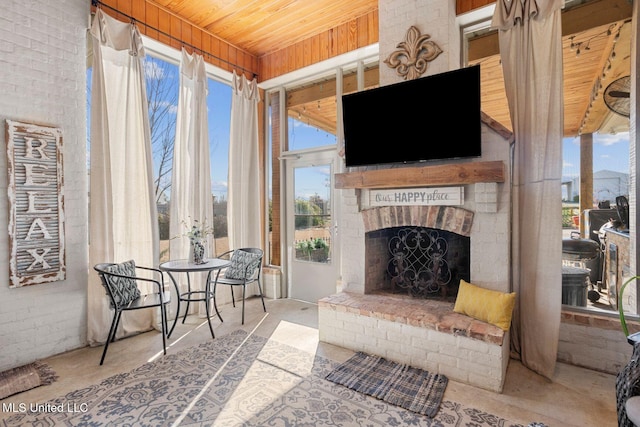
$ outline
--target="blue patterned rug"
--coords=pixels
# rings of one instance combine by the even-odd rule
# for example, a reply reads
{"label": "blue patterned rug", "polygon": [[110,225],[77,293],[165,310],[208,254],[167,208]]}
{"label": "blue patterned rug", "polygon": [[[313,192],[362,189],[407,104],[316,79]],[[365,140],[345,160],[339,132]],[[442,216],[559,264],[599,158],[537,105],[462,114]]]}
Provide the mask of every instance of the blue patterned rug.
{"label": "blue patterned rug", "polygon": [[26,409],[2,413],[0,426],[176,426],[308,426],[360,426],[364,427],[413,426],[440,427],[452,426],[497,427],[525,427],[498,416],[445,399],[433,418],[409,411],[334,383],[324,378],[340,364],[323,357],[265,338],[237,331],[230,334],[166,356],[126,373],[115,375],[92,386],[77,390],[47,402],[26,402]]}
{"label": "blue patterned rug", "polygon": [[429,417],[434,417],[438,411],[449,379],[443,375],[430,373],[424,370],[387,360],[381,357],[358,352],[327,375],[326,379],[354,390],[382,400],[389,403]]}

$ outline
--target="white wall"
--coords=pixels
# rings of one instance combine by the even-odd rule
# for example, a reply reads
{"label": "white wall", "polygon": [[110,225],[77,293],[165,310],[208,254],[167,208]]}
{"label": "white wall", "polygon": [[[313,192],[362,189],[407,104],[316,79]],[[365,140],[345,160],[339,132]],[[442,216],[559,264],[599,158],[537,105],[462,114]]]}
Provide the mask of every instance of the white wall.
{"label": "white wall", "polygon": [[[86,292],[88,272],[87,239],[88,209],[86,151],[86,40],[90,2],[86,0],[3,0],[0,16],[0,118],[2,129],[0,133],[0,171],[0,230],[0,304],[0,371],[86,345]],[[9,245],[8,232],[7,159],[4,127],[7,119],[55,126],[62,129],[66,259],[66,280],[17,288],[9,288]]]}

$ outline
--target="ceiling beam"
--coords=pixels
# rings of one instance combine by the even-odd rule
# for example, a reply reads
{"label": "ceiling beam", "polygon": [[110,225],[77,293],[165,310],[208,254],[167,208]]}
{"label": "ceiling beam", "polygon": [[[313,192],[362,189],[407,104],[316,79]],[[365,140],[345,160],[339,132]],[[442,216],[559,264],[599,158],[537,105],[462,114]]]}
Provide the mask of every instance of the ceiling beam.
{"label": "ceiling beam", "polygon": [[[331,78],[326,80],[302,87],[298,89],[287,90],[287,107],[290,108],[299,105],[315,101],[331,96],[335,96],[336,92],[336,85],[335,78]],[[364,71],[364,88],[370,88],[379,85],[379,67],[374,67]],[[344,93],[348,93],[357,91],[357,78],[355,72],[343,77],[343,89]]]}

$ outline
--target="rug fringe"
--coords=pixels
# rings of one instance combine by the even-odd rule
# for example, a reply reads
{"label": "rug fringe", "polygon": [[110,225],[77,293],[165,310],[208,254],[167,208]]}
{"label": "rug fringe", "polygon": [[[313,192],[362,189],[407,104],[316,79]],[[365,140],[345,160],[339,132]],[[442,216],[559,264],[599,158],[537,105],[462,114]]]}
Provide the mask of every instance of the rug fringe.
{"label": "rug fringe", "polygon": [[10,369],[6,371],[0,372],[0,399],[38,387],[44,385],[49,385],[58,378],[53,370],[45,363],[36,361],[28,364]]}
{"label": "rug fringe", "polygon": [[41,385],[49,385],[54,382],[59,378],[56,374],[54,370],[47,364],[43,362],[37,361],[33,363],[35,368],[36,369],[41,380]]}

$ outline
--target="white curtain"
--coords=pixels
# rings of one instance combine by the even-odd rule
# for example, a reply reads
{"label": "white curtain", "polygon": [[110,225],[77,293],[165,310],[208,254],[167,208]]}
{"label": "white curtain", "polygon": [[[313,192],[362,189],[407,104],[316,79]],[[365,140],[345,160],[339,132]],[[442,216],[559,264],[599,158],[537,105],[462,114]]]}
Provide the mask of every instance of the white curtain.
{"label": "white curtain", "polygon": [[260,99],[256,79],[248,81],[244,75],[238,76],[234,71],[232,86],[232,102],[230,136],[228,186],[228,224],[229,244],[232,249],[243,247],[261,247],[260,206],[260,174],[258,136],[258,122],[257,107]]}
{"label": "white curtain", "polygon": [[[158,259],[158,224],[153,185],[152,161],[143,60],[144,52],[140,35],[135,25],[118,21],[108,16],[98,9],[91,28],[93,43],[93,57],[91,105],[90,236],[89,260],[91,266],[103,262],[122,262],[133,258],[138,265],[155,266]],[[112,315],[105,292],[95,271],[91,269],[89,277],[88,302],[88,342],[93,344],[104,342],[108,334]],[[117,337],[149,329],[156,326],[157,318],[151,309],[123,314]]]}
{"label": "white curtain", "polygon": [[[170,240],[170,255],[172,259],[187,259],[189,252],[189,239],[183,235],[195,220],[208,227],[213,227],[213,203],[212,199],[208,128],[207,103],[208,84],[203,56],[195,54],[189,55],[183,48],[180,66],[180,83],[175,142],[173,158],[170,206],[170,236],[174,239]],[[201,273],[193,273],[191,277],[192,290],[204,290],[204,278]],[[207,235],[207,257],[215,256],[215,246],[213,236]],[[187,286],[184,273],[173,273],[183,286]],[[205,314],[204,304],[200,304],[200,313]]]}
{"label": "white curtain", "polygon": [[557,354],[561,309],[561,186],[563,119],[563,99],[561,21],[562,0],[498,0],[492,22],[493,27],[499,30],[500,51],[507,95],[515,137],[513,168],[513,286],[518,295],[512,332],[512,349],[527,367],[548,378],[553,378]]}

